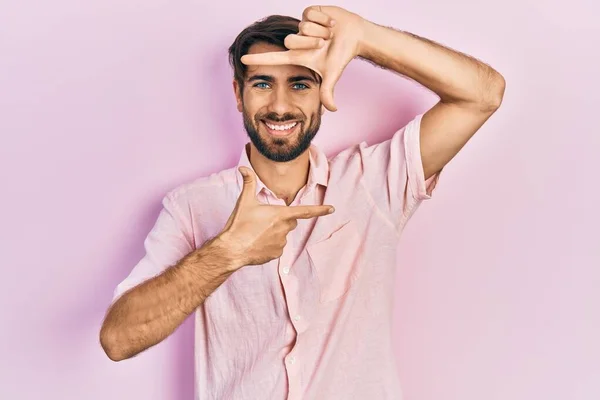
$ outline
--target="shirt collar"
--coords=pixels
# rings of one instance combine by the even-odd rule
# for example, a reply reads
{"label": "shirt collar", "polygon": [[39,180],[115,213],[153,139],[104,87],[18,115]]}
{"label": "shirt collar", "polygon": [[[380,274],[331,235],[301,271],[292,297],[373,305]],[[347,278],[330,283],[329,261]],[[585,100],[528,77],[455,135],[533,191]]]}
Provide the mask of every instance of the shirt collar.
{"label": "shirt collar", "polygon": [[[326,187],[328,183],[329,171],[329,164],[326,156],[319,148],[314,145],[310,145],[309,150],[309,174],[307,182],[307,189],[310,189],[318,184]],[[237,167],[245,166],[255,172],[250,162],[247,152],[248,144],[243,147],[239,162]],[[262,189],[269,190],[257,175],[256,194],[258,194]],[[243,185],[243,181],[240,173],[236,171],[236,177],[240,191]]]}

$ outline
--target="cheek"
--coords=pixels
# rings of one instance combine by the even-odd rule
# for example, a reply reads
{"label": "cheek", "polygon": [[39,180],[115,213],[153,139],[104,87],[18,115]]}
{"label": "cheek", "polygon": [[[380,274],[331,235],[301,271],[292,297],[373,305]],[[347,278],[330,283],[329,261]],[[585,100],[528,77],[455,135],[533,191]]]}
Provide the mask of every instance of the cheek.
{"label": "cheek", "polygon": [[321,104],[320,96],[318,90],[314,90],[310,95],[305,97],[302,101],[302,108],[310,113],[307,114],[307,115],[311,113],[315,110],[320,110]]}
{"label": "cheek", "polygon": [[252,119],[253,121],[256,114],[256,110],[250,103],[249,105],[247,101],[244,101],[241,105],[242,110],[246,117]]}
{"label": "cheek", "polygon": [[266,106],[262,100],[256,96],[252,96],[252,94],[248,94],[244,96],[242,104],[243,110],[244,108],[245,113],[253,119],[258,114],[263,113]]}

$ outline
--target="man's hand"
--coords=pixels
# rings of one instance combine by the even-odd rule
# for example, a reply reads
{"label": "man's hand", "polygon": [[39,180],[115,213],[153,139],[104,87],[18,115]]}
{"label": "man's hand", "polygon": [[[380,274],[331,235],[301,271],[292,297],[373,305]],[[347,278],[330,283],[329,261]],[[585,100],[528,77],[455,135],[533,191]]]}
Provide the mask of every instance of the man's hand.
{"label": "man's hand", "polygon": [[320,90],[321,101],[326,108],[331,111],[337,111],[333,97],[334,87],[348,63],[358,54],[365,20],[358,15],[338,7],[330,6],[311,6],[304,10],[302,20],[299,25],[299,34],[287,35],[284,43],[288,51],[243,55],[240,60],[247,65],[283,65],[290,64],[303,66],[311,69],[320,75],[322,79]]}
{"label": "man's hand", "polygon": [[287,243],[286,237],[289,232],[296,228],[298,219],[305,219],[327,215],[334,211],[334,207],[327,205],[303,206],[277,206],[262,204],[256,199],[256,176],[251,170],[245,167],[238,168],[244,179],[242,190],[236,205],[221,234],[220,238],[227,246],[235,263],[237,268],[247,265],[259,265],[281,256],[284,248]]}

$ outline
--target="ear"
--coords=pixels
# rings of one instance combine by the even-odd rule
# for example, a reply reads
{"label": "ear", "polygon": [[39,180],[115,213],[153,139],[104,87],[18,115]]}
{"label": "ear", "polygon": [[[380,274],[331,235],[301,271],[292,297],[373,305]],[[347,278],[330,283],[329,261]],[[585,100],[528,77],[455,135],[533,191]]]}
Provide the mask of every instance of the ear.
{"label": "ear", "polygon": [[241,90],[242,90],[239,86],[238,82],[234,78],[233,82],[233,86],[234,92],[236,99],[237,104],[237,108],[239,112],[243,112],[242,97]]}

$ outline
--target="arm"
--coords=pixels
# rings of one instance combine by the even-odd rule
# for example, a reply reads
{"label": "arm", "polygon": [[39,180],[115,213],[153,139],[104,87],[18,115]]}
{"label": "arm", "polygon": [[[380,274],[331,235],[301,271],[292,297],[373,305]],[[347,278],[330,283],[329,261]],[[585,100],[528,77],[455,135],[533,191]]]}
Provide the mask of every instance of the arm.
{"label": "arm", "polygon": [[440,97],[440,101],[423,116],[420,129],[421,156],[426,180],[438,172],[449,162],[475,133],[500,106],[505,88],[505,81],[499,73],[489,66],[466,55],[446,48],[434,42],[406,32],[397,31],[364,20],[362,33],[358,48],[358,55],[384,68],[391,69],[416,81],[434,92]]}
{"label": "arm", "polygon": [[193,251],[183,258],[175,265],[166,269],[163,273],[138,285],[121,296],[108,311],[100,333],[100,343],[110,359],[117,361],[129,358],[160,342],[168,336],[215,290],[238,268],[230,257],[223,240],[218,236],[198,249]]}
{"label": "arm", "polygon": [[317,72],[323,79],[320,87],[322,104],[331,111],[337,110],[333,100],[334,87],[348,63],[357,55],[382,67],[393,70],[414,80],[433,91],[440,97],[440,101],[422,117],[420,131],[420,152],[426,180],[438,172],[449,162],[501,104],[505,87],[504,78],[492,68],[470,57],[409,33],[396,31],[373,23],[355,14],[336,6],[312,6],[305,9],[299,35],[287,35],[286,42],[287,51],[244,55],[240,60],[247,65],[277,65],[294,64],[304,66]]}
{"label": "arm", "polygon": [[[294,207],[265,205],[256,200],[256,175],[249,169],[241,166],[240,171],[243,177],[243,187],[235,207],[222,232],[199,248],[182,257],[175,255],[181,254],[186,245],[181,243],[181,237],[171,211],[170,201],[165,201],[165,209],[146,242],[147,254],[140,273],[136,275],[134,281],[148,277],[151,271],[162,270],[156,276],[146,279],[119,297],[108,311],[100,333],[100,342],[107,355],[114,361],[122,360],[133,356],[165,339],[235,271],[245,266],[263,264],[281,256],[286,242],[286,235],[297,226],[297,219],[313,218],[330,214],[334,209],[327,205]],[[180,257],[179,261],[167,268],[161,267],[170,263]]]}

